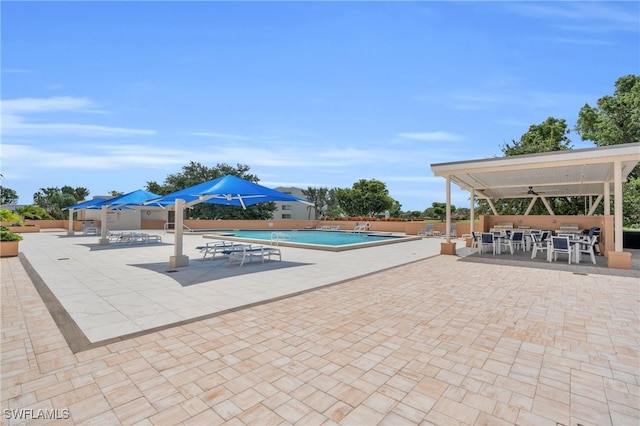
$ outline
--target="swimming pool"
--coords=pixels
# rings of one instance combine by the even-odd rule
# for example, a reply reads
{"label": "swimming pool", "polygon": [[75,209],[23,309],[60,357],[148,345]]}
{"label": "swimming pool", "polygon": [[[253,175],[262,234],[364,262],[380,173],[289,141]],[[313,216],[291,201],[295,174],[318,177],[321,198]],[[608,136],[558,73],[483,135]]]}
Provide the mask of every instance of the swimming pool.
{"label": "swimming pool", "polygon": [[237,230],[233,231],[219,231],[205,234],[203,238],[251,242],[276,245],[334,251],[341,251],[386,244],[402,242],[420,238],[419,237],[366,232],[327,231],[307,230],[280,230],[276,231],[262,230]]}

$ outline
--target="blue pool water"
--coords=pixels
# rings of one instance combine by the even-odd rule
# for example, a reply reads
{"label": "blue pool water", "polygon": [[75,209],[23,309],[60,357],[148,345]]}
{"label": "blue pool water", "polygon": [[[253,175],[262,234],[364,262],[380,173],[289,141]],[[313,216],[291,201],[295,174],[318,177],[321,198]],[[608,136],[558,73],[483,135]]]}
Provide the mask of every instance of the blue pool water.
{"label": "blue pool water", "polygon": [[277,237],[280,243],[293,243],[310,244],[328,246],[340,246],[402,239],[401,237],[386,235],[374,235],[363,233],[340,232],[307,230],[293,231],[270,231],[248,230],[243,230],[226,233],[223,235],[254,240],[263,240],[268,242],[272,242],[272,234],[277,233]]}

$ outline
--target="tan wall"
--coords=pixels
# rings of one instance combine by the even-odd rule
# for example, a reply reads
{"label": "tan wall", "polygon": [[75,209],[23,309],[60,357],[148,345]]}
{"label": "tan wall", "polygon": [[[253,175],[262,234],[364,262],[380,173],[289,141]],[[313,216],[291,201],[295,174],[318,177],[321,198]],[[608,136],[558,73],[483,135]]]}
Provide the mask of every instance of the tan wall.
{"label": "tan wall", "polygon": [[[68,225],[68,220],[33,220],[27,219],[23,222],[26,224],[38,225],[42,229],[47,229],[60,228],[67,229]],[[80,227],[81,230],[81,224]]]}
{"label": "tan wall", "polygon": [[[312,229],[319,225],[328,226],[339,226],[341,230],[351,230],[355,228],[357,221],[338,221],[324,220],[320,221],[312,220],[185,220],[184,225],[192,229],[243,229],[266,230],[273,229],[277,230],[298,229]],[[424,229],[426,222],[420,221],[411,222],[393,221],[367,221],[370,225],[369,231],[382,232],[388,232],[405,233],[408,235],[416,235],[420,229]],[[163,229],[164,221],[142,221],[142,229]],[[469,233],[470,223],[456,223],[457,231],[458,236]],[[445,223],[434,223],[434,229],[444,233],[445,227]]]}
{"label": "tan wall", "polygon": [[499,223],[507,222],[512,223],[514,228],[525,226],[533,229],[556,230],[560,229],[560,226],[565,223],[578,224],[579,229],[589,229],[595,226],[604,229],[604,225],[605,221],[604,216],[574,216],[556,215],[552,216],[548,215],[532,215],[528,216],[520,215],[501,215],[497,216],[491,215],[483,216],[484,220],[484,227],[479,231],[487,232],[493,227]]}

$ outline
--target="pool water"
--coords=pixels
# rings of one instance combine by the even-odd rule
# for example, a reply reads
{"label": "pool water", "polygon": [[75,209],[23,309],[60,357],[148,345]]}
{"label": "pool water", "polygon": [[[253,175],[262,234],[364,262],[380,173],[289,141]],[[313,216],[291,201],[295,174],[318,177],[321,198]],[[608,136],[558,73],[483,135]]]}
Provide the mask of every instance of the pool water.
{"label": "pool water", "polygon": [[276,231],[264,230],[233,230],[207,234],[205,237],[218,239],[272,244],[275,245],[335,251],[339,251],[391,243],[401,242],[414,239],[412,236],[380,235],[363,232],[326,231],[308,230],[280,230]]}
{"label": "pool water", "polygon": [[325,231],[256,231],[249,230],[245,231],[233,231],[234,236],[241,238],[245,238],[265,240],[270,242],[272,239],[272,234],[276,233],[275,239],[282,235],[288,237],[285,239],[279,238],[280,242],[288,241],[296,243],[315,244],[334,246],[340,246],[350,244],[354,244],[365,243],[375,241],[385,241],[391,238],[398,238],[391,236],[385,236],[373,235],[365,233],[353,233]]}

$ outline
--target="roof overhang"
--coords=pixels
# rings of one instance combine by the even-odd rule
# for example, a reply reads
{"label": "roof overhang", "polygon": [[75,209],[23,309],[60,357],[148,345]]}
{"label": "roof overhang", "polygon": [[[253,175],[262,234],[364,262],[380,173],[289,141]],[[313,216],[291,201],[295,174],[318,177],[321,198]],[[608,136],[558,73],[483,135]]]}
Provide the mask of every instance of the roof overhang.
{"label": "roof overhang", "polygon": [[[640,143],[625,144],[583,149],[562,151],[456,162],[432,164],[431,168],[435,176],[448,177],[463,190],[475,190],[476,195],[482,198],[500,199],[513,198],[530,198],[538,195],[546,197],[604,195],[604,184],[614,182],[614,166],[618,161],[621,166],[622,181],[626,181],[629,174],[640,161]],[[530,186],[536,194],[528,194]]]}

